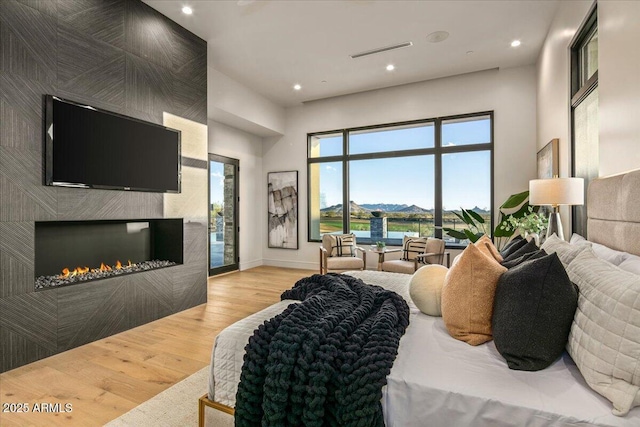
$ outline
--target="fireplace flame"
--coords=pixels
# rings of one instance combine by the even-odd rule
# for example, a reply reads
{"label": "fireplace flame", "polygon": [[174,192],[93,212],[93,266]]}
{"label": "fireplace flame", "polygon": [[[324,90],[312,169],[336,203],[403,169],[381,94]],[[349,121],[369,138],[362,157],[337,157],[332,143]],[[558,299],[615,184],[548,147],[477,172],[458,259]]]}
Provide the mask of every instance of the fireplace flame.
{"label": "fireplace flame", "polygon": [[77,267],[72,271],[67,268],[62,269],[62,273],[59,278],[64,278],[73,277],[77,275],[85,274],[90,271],[89,267]]}
{"label": "fireplace flame", "polygon": [[69,268],[63,268],[62,273],[58,278],[67,278],[85,274],[91,272],[93,273],[111,271],[114,269],[116,270],[127,269],[137,265],[128,260],[127,265],[123,265],[118,259],[113,267],[109,265],[102,263],[99,268],[90,269],[89,267],[77,267],[71,271]]}

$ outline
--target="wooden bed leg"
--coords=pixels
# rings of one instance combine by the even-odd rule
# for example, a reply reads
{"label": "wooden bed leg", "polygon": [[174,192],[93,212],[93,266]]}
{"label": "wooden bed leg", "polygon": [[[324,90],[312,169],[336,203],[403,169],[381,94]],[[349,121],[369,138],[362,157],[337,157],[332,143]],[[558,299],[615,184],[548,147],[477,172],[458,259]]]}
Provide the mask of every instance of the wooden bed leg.
{"label": "wooden bed leg", "polygon": [[207,395],[205,394],[204,396],[199,399],[198,403],[199,407],[198,414],[198,427],[204,427],[205,409],[205,405],[203,400]]}
{"label": "wooden bed leg", "polygon": [[205,421],[205,407],[207,406],[216,410],[232,415],[235,413],[234,409],[228,406],[212,401],[208,399],[208,394],[204,394],[203,396],[199,398],[198,424],[199,427],[204,427]]}

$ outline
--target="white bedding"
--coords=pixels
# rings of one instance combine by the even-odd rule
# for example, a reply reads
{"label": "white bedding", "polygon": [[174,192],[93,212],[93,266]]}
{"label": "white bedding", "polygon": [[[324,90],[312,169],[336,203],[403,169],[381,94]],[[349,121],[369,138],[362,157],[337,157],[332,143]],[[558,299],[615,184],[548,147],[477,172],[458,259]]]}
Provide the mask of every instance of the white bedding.
{"label": "white bedding", "polygon": [[572,360],[567,354],[545,370],[532,372],[510,370],[492,342],[474,347],[450,337],[441,318],[412,313],[409,328],[400,343],[399,352],[389,376],[382,403],[387,427],[401,427],[424,426],[427,419],[429,426],[584,426],[588,425],[611,426],[640,426],[640,408],[636,408],[623,418],[611,415],[612,404],[588,387]]}
{"label": "white bedding", "polygon": [[[400,343],[399,352],[384,389],[382,403],[387,427],[438,426],[590,426],[640,426],[640,408],[635,408],[625,418],[611,415],[611,403],[589,388],[567,353],[547,369],[537,372],[511,371],[491,342],[475,347],[449,337],[441,318],[428,316],[419,312],[409,297],[408,284],[411,276],[402,274],[365,271],[347,273],[366,281],[396,291],[408,301],[411,312],[410,324]],[[240,377],[244,347],[259,324],[283,311],[292,301],[282,301],[228,327],[217,336],[212,357],[212,374],[209,387],[209,398],[231,407],[235,407],[235,395]]]}
{"label": "white bedding", "polygon": [[212,353],[211,364],[211,370],[212,374],[209,379],[209,399],[233,408],[235,404],[235,397],[240,379],[244,353],[244,348],[256,328],[265,321],[281,313],[290,304],[299,302],[291,300],[283,300],[233,324],[226,328],[216,337]]}

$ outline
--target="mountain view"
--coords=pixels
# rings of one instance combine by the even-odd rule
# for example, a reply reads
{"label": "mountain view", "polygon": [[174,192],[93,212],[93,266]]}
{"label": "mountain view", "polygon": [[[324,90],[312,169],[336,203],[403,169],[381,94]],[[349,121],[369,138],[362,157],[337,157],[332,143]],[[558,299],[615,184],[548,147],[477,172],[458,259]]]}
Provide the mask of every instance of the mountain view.
{"label": "mountain view", "polygon": [[[428,209],[420,207],[414,204],[410,206],[406,204],[390,204],[380,203],[359,205],[352,200],[350,203],[350,214],[359,214],[368,213],[374,211],[381,211],[387,213],[398,213],[417,214],[421,213],[430,214],[434,214],[434,209]],[[324,208],[319,211],[324,214],[342,214],[343,210],[343,204],[337,204]],[[476,206],[471,210],[481,215],[489,215],[489,211]],[[459,209],[455,209],[454,212],[460,212]]]}
{"label": "mountain view", "polygon": [[[428,209],[416,205],[375,203],[365,203],[360,205],[351,200],[349,208],[350,226],[351,232],[358,233],[359,237],[367,237],[370,229],[371,212],[384,212],[388,220],[387,226],[390,236],[414,235],[423,236],[432,236],[434,231],[434,208]],[[320,209],[320,233],[341,232],[343,225],[343,204],[337,204]],[[460,209],[443,211],[442,226],[460,230],[467,227],[454,213],[460,213]],[[488,225],[490,221],[490,211],[476,206],[471,210],[482,216]]]}

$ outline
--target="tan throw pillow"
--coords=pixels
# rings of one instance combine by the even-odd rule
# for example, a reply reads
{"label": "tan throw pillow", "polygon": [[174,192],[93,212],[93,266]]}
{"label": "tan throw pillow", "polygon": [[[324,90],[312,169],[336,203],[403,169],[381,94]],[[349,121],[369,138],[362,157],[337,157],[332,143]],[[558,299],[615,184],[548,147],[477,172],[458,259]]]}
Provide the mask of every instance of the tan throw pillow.
{"label": "tan throw pillow", "polygon": [[448,271],[446,267],[434,264],[425,266],[418,269],[413,275],[410,281],[409,290],[411,298],[419,310],[423,313],[432,316],[441,316],[441,295],[445,277]]}
{"label": "tan throw pillow", "polygon": [[469,244],[446,275],[442,291],[442,299],[441,303],[443,320],[451,336],[473,345],[479,345],[492,339],[491,325],[492,319],[494,298],[497,284],[500,277],[507,270],[491,257],[485,255],[475,245]]}
{"label": "tan throw pillow", "polygon": [[579,287],[578,305],[567,344],[567,349],[589,386],[594,390],[612,402],[614,415],[625,416],[631,408],[640,405],[640,276],[622,270],[608,262],[598,258],[590,248],[585,248],[567,267],[568,278]]}
{"label": "tan throw pillow", "polygon": [[427,242],[427,238],[411,237],[404,236],[403,241],[403,252],[402,259],[409,260],[413,261],[419,254],[425,253]]}
{"label": "tan throw pillow", "polygon": [[324,234],[322,240],[323,247],[329,251],[329,257],[348,257],[355,256],[356,239],[354,234],[343,234],[339,235],[329,234]]}
{"label": "tan throw pillow", "polygon": [[474,243],[484,254],[493,258],[499,263],[503,262],[503,258],[489,237],[485,234],[479,239]]}

